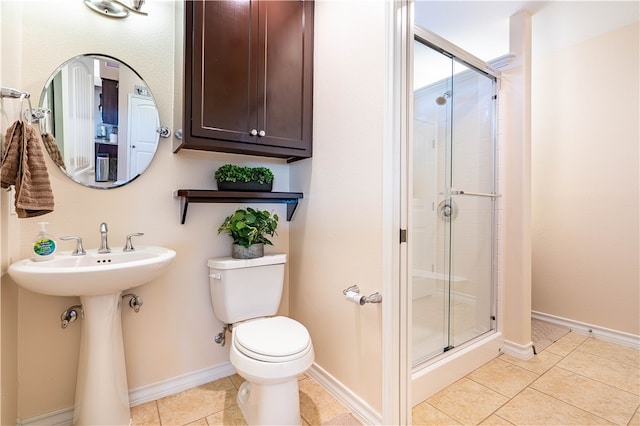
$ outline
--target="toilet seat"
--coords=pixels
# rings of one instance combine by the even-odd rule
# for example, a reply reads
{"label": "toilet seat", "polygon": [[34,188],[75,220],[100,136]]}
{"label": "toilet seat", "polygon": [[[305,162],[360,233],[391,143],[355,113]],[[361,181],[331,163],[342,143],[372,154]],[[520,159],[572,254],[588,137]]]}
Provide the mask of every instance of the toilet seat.
{"label": "toilet seat", "polygon": [[310,336],[306,328],[295,320],[285,317],[269,317],[238,324],[233,330],[233,340],[236,347],[241,353],[249,357],[260,361],[276,363],[286,362],[298,359],[305,356],[312,348]]}

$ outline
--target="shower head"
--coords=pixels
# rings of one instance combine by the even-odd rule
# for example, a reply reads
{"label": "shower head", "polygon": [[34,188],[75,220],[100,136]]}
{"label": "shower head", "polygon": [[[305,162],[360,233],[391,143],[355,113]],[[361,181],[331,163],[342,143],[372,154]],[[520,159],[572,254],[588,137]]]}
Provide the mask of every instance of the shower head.
{"label": "shower head", "polygon": [[452,92],[448,91],[443,94],[443,95],[436,98],[435,100],[436,104],[441,106],[446,104],[447,103],[447,99],[451,97],[451,93]]}

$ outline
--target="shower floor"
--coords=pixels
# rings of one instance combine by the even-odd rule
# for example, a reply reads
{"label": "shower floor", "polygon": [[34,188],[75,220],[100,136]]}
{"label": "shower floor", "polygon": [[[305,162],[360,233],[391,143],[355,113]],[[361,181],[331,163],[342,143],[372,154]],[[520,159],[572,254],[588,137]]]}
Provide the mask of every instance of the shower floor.
{"label": "shower floor", "polygon": [[[413,320],[412,324],[413,342],[412,358],[415,365],[442,353],[445,347],[449,346],[446,328],[446,311],[443,298],[435,294],[413,300]],[[451,345],[456,346],[470,340],[487,331],[489,328],[479,328],[476,323],[476,312],[475,301],[467,296],[461,297],[453,294],[451,330],[453,340]]]}

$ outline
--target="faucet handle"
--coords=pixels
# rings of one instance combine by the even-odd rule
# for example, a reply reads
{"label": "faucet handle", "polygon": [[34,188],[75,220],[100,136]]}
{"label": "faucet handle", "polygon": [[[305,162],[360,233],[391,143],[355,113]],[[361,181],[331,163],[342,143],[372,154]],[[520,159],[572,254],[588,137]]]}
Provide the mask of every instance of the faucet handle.
{"label": "faucet handle", "polygon": [[66,241],[69,240],[76,240],[76,247],[74,251],[72,253],[73,256],[78,256],[87,254],[83,246],[82,239],[81,237],[73,236],[63,236],[59,238]]}
{"label": "faucet handle", "polygon": [[123,247],[123,252],[125,252],[134,251],[135,249],[132,244],[131,238],[134,236],[142,236],[145,234],[143,233],[131,233],[133,234],[128,234],[126,237],[126,243],[124,249]]}

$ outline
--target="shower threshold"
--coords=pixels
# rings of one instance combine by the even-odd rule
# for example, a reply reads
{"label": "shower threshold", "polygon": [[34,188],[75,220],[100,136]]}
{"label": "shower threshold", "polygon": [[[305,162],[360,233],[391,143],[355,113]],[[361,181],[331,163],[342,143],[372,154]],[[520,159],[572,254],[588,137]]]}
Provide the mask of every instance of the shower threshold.
{"label": "shower threshold", "polygon": [[502,333],[495,331],[490,331],[475,339],[414,366],[412,374],[412,407],[428,398],[501,354],[504,342]]}

